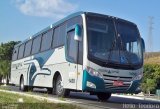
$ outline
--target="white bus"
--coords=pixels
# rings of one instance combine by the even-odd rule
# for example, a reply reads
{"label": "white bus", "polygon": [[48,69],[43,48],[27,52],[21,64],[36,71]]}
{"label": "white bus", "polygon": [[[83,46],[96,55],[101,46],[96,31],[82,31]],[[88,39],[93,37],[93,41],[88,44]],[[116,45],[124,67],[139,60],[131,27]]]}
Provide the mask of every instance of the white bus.
{"label": "white bus", "polygon": [[118,18],[106,15],[88,12],[77,12],[53,24],[24,41],[14,46],[14,48],[11,66],[11,82],[14,84],[19,86],[20,90],[26,91],[35,87],[43,88],[47,88],[50,93],[56,94],[64,97],[69,95],[70,91],[77,91],[88,92],[92,95],[96,95],[101,100],[108,100],[112,93],[136,93],[140,92],[140,82],[143,75],[143,60],[144,42],[140,35],[137,27],[134,23]]}

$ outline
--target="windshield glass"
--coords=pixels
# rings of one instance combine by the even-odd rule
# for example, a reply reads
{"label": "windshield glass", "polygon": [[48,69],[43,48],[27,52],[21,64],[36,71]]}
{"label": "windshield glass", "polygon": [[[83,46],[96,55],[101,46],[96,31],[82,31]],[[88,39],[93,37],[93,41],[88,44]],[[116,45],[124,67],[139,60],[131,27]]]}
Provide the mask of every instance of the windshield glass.
{"label": "windshield glass", "polygon": [[133,24],[125,21],[117,20],[115,22],[113,18],[101,17],[97,17],[93,16],[95,17],[87,17],[87,23],[88,31],[87,29],[88,35],[88,55],[91,60],[92,57],[93,61],[95,59],[103,62],[110,63],[115,63],[119,64],[128,65],[140,64],[142,61],[142,53],[140,41],[139,33],[136,26]]}

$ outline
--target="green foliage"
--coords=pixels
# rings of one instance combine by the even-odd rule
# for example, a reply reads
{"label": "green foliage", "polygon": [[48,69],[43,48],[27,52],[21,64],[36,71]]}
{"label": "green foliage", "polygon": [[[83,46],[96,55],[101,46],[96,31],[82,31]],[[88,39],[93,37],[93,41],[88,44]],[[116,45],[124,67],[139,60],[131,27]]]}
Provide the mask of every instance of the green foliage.
{"label": "green foliage", "polygon": [[11,60],[12,58],[12,52],[15,44],[19,43],[19,40],[18,42],[12,41],[11,41],[7,43],[1,43],[0,48],[0,60]]}
{"label": "green foliage", "polygon": [[147,90],[150,91],[154,89],[155,89],[156,85],[156,83],[155,79],[147,79],[146,84],[148,85]]}
{"label": "green foliage", "polygon": [[156,92],[154,91],[158,88],[160,88],[160,65],[156,64],[145,64],[144,67],[144,75],[142,81],[141,88],[142,86],[142,91],[146,93],[146,92],[150,93],[151,92]]}
{"label": "green foliage", "polygon": [[0,74],[4,76],[5,78],[10,70],[10,61],[8,60],[2,60],[0,63]]}
{"label": "green foliage", "polygon": [[20,42],[11,41],[7,43],[1,43],[0,46],[0,83],[3,76],[4,77],[9,77],[7,75],[9,74],[10,70],[10,64],[11,62],[13,49],[15,44],[19,43]]}
{"label": "green foliage", "polygon": [[145,92],[148,92],[150,94],[151,91],[155,89],[156,85],[156,83],[155,79],[149,79],[147,78],[145,83],[142,83],[142,85],[145,90]]}
{"label": "green foliage", "polygon": [[150,92],[155,89],[156,85],[156,80],[154,79],[147,79],[146,84],[147,85],[146,89],[150,96]]}

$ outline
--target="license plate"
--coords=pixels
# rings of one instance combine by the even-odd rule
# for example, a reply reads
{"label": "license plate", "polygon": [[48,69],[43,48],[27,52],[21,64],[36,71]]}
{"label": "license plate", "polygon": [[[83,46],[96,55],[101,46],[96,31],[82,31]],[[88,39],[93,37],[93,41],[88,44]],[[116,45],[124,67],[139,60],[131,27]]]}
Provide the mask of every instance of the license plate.
{"label": "license plate", "polygon": [[113,84],[113,86],[123,86],[123,81],[114,81]]}

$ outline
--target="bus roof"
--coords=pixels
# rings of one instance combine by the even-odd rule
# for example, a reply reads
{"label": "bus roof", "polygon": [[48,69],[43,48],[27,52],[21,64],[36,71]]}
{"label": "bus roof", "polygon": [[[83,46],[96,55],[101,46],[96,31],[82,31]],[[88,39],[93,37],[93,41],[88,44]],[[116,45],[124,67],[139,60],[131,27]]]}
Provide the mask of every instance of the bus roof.
{"label": "bus roof", "polygon": [[52,24],[44,29],[38,32],[27,39],[18,44],[14,46],[14,48],[22,44],[23,43],[24,43],[33,38],[49,30],[50,29],[55,27],[59,25],[67,20],[68,20],[79,15],[84,14],[88,14],[94,16],[101,16],[105,17],[103,16],[115,18],[126,22],[133,23],[131,24],[136,25],[134,23],[123,19],[111,16],[97,13],[89,12],[85,12],[81,11],[79,12],[74,13],[70,15],[69,15],[66,17],[60,20],[53,24]]}

